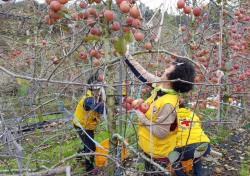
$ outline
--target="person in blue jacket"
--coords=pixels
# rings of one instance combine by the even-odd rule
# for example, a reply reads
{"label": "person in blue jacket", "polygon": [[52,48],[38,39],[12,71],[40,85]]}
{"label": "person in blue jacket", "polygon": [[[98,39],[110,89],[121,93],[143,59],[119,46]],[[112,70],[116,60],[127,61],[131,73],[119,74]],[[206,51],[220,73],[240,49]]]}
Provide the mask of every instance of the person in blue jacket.
{"label": "person in blue jacket", "polygon": [[[100,119],[104,111],[104,106],[100,92],[100,85],[101,83],[97,81],[97,74],[95,74],[90,77],[87,82],[88,84],[92,85],[86,92],[79,102],[74,113],[75,117],[73,121],[74,126],[76,129],[81,139],[84,146],[83,151],[81,148],[78,152],[88,153],[93,152],[95,152],[96,147],[94,141],[93,143],[94,135],[94,130],[98,123],[98,119]],[[89,155],[91,156],[86,156],[85,163],[86,171],[88,172],[92,171],[92,174],[96,174],[97,170],[94,167],[94,155]]]}

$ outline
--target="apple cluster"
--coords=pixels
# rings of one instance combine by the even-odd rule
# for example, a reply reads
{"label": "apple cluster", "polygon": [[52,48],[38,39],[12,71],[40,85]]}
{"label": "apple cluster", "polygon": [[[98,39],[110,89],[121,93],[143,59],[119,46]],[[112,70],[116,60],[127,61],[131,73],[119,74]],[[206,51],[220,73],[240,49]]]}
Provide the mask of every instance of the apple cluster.
{"label": "apple cluster", "polygon": [[137,99],[135,99],[131,96],[127,96],[129,97],[125,97],[123,98],[122,107],[127,110],[130,110],[134,108],[136,110],[138,110],[142,112],[142,113],[146,113],[150,106],[148,103],[144,102],[145,101],[141,98]]}
{"label": "apple cluster", "polygon": [[[192,10],[192,8],[190,6],[186,5],[185,0],[178,0],[177,3],[178,10],[179,9],[183,9],[183,12],[186,14],[190,14]],[[202,11],[200,7],[196,6],[198,7],[194,7],[193,10],[193,15],[196,16],[200,16]],[[202,7],[205,8],[206,6],[206,4],[204,3],[202,3]]]}
{"label": "apple cluster", "polygon": [[[44,17],[45,24],[49,25],[53,25],[56,21],[62,21],[65,16],[66,20],[70,19],[70,21],[81,21],[85,22],[88,27],[89,25],[89,36],[101,37],[103,33],[102,27],[97,23],[104,19],[108,22],[110,30],[114,32],[118,31],[122,31],[123,33],[131,31],[133,34],[136,41],[140,42],[144,39],[144,35],[140,29],[142,25],[142,19],[140,11],[136,4],[136,0],[116,0],[116,4],[118,8],[125,18],[124,23],[119,22],[117,19],[117,15],[114,11],[106,9],[97,9],[92,3],[99,4],[103,2],[100,0],[81,0],[78,4],[78,10],[70,15],[67,11],[63,10],[63,6],[68,3],[68,0],[45,0],[48,5],[49,13]],[[98,49],[94,47],[89,49],[88,51],[79,51],[79,58],[83,60],[87,60],[88,56],[90,56],[94,59],[92,63],[94,67],[100,66],[101,62],[100,57],[105,55],[103,49]],[[149,42],[145,42],[145,46],[144,46],[146,50],[151,50],[153,45]],[[114,57],[118,55],[115,50],[113,52]],[[59,60],[55,60],[54,64],[59,64]]]}

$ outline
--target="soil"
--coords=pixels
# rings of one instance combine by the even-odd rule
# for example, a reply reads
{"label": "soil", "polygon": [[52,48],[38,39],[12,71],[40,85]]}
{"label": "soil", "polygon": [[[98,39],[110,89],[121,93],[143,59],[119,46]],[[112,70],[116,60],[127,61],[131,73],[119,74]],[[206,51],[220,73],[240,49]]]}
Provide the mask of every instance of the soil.
{"label": "soil", "polygon": [[[222,157],[218,157],[208,156],[204,158],[203,165],[204,176],[220,175],[223,176],[240,176],[240,168],[243,161],[244,163],[249,162],[245,165],[250,165],[249,160],[250,162],[249,156],[250,150],[249,145],[250,147],[250,135],[248,130],[242,129],[238,129],[237,131],[233,132],[231,136],[227,140],[223,140],[217,143],[212,145],[212,149],[219,152],[223,154],[223,156]],[[219,168],[221,170],[221,174],[217,174],[213,172],[215,168]]]}

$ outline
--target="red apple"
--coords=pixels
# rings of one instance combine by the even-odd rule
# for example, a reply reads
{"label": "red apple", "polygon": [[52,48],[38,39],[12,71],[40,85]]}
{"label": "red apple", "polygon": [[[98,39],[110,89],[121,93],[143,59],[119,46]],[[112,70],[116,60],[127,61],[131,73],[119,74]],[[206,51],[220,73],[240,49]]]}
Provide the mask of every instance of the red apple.
{"label": "red apple", "polygon": [[144,89],[141,89],[141,93],[144,94],[147,92],[146,89],[142,88]]}
{"label": "red apple", "polygon": [[87,53],[85,52],[80,52],[79,55],[80,58],[83,59],[87,59]]}
{"label": "red apple", "polygon": [[125,102],[122,106],[124,106],[122,107],[128,110],[130,110],[132,107],[133,106],[129,103]]}
{"label": "red apple", "polygon": [[132,106],[133,108],[137,108],[140,104],[139,100],[137,99],[132,101]]}
{"label": "red apple", "polygon": [[147,50],[151,50],[152,48],[152,44],[148,42],[146,43],[145,44],[145,49]]}
{"label": "red apple", "polygon": [[132,104],[132,103],[134,99],[132,96],[128,96],[126,100],[126,102]]}
{"label": "red apple", "polygon": [[235,68],[233,69],[239,69],[239,65],[237,64],[236,63],[233,67]]}
{"label": "red apple", "polygon": [[185,6],[183,9],[183,10],[185,14],[189,14],[191,11],[191,7],[189,6]]}
{"label": "red apple", "polygon": [[64,4],[68,3],[68,0],[58,0],[58,2],[62,3],[60,4]]}
{"label": "red apple", "polygon": [[140,17],[140,13],[137,6],[135,5],[131,7],[129,13],[130,13],[130,17],[131,16],[134,18],[139,18]]}
{"label": "red apple", "polygon": [[146,113],[148,110],[150,106],[148,103],[142,102],[144,103],[141,103],[140,107],[140,111],[144,113]]}
{"label": "red apple", "polygon": [[86,7],[86,3],[83,1],[82,0],[79,4],[79,7],[83,9]]}
{"label": "red apple", "polygon": [[58,64],[61,62],[56,58],[53,60],[53,64],[57,65]]}
{"label": "red apple", "polygon": [[185,4],[185,1],[183,0],[178,0],[177,5],[178,9],[180,9],[184,8]]}
{"label": "red apple", "polygon": [[181,26],[181,30],[182,32],[186,31],[186,26]]}
{"label": "red apple", "polygon": [[200,16],[201,12],[201,9],[199,7],[195,7],[193,10],[194,17],[195,16]]}
{"label": "red apple", "polygon": [[148,92],[152,91],[151,90],[151,87],[147,87],[146,90]]}
{"label": "red apple", "polygon": [[100,75],[102,74],[98,75],[97,79],[99,82],[103,82],[104,80],[104,75]]}
{"label": "red apple", "polygon": [[60,3],[61,2],[56,1],[52,1],[50,4],[50,9],[54,11],[55,12],[57,12],[61,10],[62,6]]}
{"label": "red apple", "polygon": [[90,51],[90,55],[93,57],[98,58],[98,54],[99,55],[97,51],[93,49]]}
{"label": "red apple", "polygon": [[120,10],[124,13],[128,13],[130,11],[130,7],[129,2],[125,1],[123,1],[120,5]]}
{"label": "red apple", "polygon": [[136,41],[141,41],[144,37],[144,35],[140,32],[136,32],[134,35]]}
{"label": "red apple", "polygon": [[99,60],[95,58],[93,61],[93,65],[95,66],[99,66],[100,65],[100,61]]}
{"label": "red apple", "polygon": [[126,32],[130,31],[130,28],[127,26],[122,26],[122,32]]}
{"label": "red apple", "polygon": [[129,25],[132,25],[132,23],[134,19],[134,18],[130,16],[126,19],[126,23]]}
{"label": "red apple", "polygon": [[47,44],[46,40],[42,40],[42,44],[45,45]]}
{"label": "red apple", "polygon": [[118,31],[120,28],[120,23],[118,21],[114,21],[110,28],[114,31]]}
{"label": "red apple", "polygon": [[141,98],[136,99],[141,103],[143,103],[145,101]]}
{"label": "red apple", "polygon": [[50,55],[50,60],[53,61],[57,58],[56,57],[52,55],[51,57]]}
{"label": "red apple", "polygon": [[141,26],[141,21],[138,19],[133,19],[132,23],[132,27],[136,28],[140,28]]}
{"label": "red apple", "polygon": [[108,21],[113,21],[115,17],[114,12],[110,10],[105,10],[103,16],[104,14],[104,18]]}
{"label": "red apple", "polygon": [[116,4],[119,6],[124,0],[116,0]]}

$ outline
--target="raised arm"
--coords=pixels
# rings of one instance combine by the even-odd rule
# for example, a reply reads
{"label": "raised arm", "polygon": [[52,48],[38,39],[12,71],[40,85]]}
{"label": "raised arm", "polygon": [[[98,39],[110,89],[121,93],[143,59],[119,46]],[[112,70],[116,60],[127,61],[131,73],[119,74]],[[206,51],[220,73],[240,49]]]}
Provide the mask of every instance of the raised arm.
{"label": "raised arm", "polygon": [[[155,82],[160,81],[160,77],[158,77],[150,73],[145,69],[130,55],[125,59],[125,62],[130,69],[140,81],[145,82]],[[150,84],[149,86],[151,86]]]}

